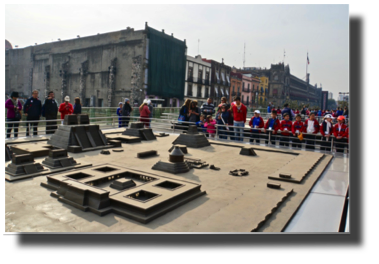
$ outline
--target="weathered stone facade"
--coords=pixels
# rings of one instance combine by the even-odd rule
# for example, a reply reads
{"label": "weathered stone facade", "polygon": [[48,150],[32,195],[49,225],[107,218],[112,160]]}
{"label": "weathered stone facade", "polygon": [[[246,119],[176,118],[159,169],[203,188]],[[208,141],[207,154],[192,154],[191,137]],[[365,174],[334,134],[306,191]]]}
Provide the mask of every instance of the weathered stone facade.
{"label": "weathered stone facade", "polygon": [[58,41],[24,48],[6,50],[6,87],[5,92],[7,96],[13,91],[17,91],[26,96],[30,96],[33,89],[39,90],[41,100],[50,90],[54,92],[58,102],[62,102],[65,96],[69,95],[72,103],[75,97],[80,97],[83,106],[117,106],[118,102],[130,97],[132,89],[137,92],[132,97],[140,102],[144,99],[143,76],[146,65],[144,65],[146,50],[145,46],[147,35],[145,30],[135,31],[131,28],[120,31],[62,41]]}

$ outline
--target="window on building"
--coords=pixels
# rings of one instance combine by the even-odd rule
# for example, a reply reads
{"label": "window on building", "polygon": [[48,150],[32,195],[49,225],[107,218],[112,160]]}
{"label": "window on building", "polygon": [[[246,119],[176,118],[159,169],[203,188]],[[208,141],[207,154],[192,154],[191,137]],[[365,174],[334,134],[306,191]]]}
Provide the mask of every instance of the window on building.
{"label": "window on building", "polygon": [[188,77],[191,78],[193,77],[193,69],[194,68],[190,67],[188,69]]}
{"label": "window on building", "polygon": [[266,78],[266,83],[267,85],[268,81]]}
{"label": "window on building", "polygon": [[248,82],[248,90],[250,88],[250,84]]}
{"label": "window on building", "polygon": [[103,107],[103,99],[98,99],[98,107]]}
{"label": "window on building", "polygon": [[255,85],[253,83],[252,89],[254,90],[255,89]]}
{"label": "window on building", "polygon": [[243,103],[244,101],[244,96],[242,94],[242,98],[241,99]]}
{"label": "window on building", "polygon": [[246,103],[247,104],[249,104],[249,96],[247,96]]}
{"label": "window on building", "polygon": [[209,97],[209,88],[205,88],[205,93],[204,97],[207,98]]}
{"label": "window on building", "polygon": [[84,107],[90,107],[90,98],[85,98]]}
{"label": "window on building", "polygon": [[187,91],[187,96],[192,96],[193,92],[192,94],[192,84],[188,84]]}
{"label": "window on building", "polygon": [[201,97],[201,87],[202,86],[198,85],[197,90],[197,96],[200,97]]}
{"label": "window on building", "polygon": [[207,71],[205,75],[205,80],[209,80],[209,71]]}
{"label": "window on building", "polygon": [[203,70],[201,69],[199,69],[198,76],[199,79],[202,79],[203,77]]}
{"label": "window on building", "polygon": [[235,86],[233,84],[233,92],[235,92]]}
{"label": "window on building", "polygon": [[243,81],[242,86],[243,91],[245,88],[245,83]]}
{"label": "window on building", "polygon": [[219,93],[217,85],[215,88],[215,93],[216,97],[219,97]]}
{"label": "window on building", "polygon": [[217,81],[221,80],[219,78],[219,73],[217,71],[215,72]]}
{"label": "window on building", "polygon": [[220,89],[222,96],[226,95],[224,93],[224,89],[222,88],[220,88]]}

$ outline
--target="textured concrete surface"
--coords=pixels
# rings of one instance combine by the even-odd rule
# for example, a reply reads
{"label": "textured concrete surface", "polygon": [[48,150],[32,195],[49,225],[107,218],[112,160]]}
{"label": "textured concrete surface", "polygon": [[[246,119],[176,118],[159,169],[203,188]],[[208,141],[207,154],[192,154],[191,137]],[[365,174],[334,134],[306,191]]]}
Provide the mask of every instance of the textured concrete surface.
{"label": "textured concrete surface", "polygon": [[[202,190],[208,193],[172,211],[145,225],[114,214],[101,217],[89,212],[84,212],[80,210],[59,202],[50,196],[51,191],[40,186],[40,182],[46,182],[46,177],[42,176],[10,183],[6,181],[6,232],[13,232],[251,232],[274,209],[293,188],[293,192],[289,197],[269,219],[273,220],[268,228],[262,228],[257,231],[281,232],[327,164],[327,159],[322,159],[323,163],[316,166],[310,175],[305,178],[305,182],[301,184],[279,182],[283,187],[279,190],[267,188],[268,176],[288,163],[296,159],[296,155],[285,154],[285,152],[308,154],[311,160],[314,156],[313,152],[282,150],[278,152],[264,151],[274,149],[257,146],[253,146],[258,156],[247,156],[239,155],[240,148],[220,145],[213,145],[199,149],[189,148],[185,157],[200,159],[221,168],[220,172],[212,170],[208,167],[201,169],[193,169],[186,173],[177,175],[150,169],[158,160],[167,161],[169,156],[168,151],[177,135],[170,135],[156,140],[122,145],[124,152],[111,152],[111,155],[99,155],[101,150],[75,154],[70,153],[78,162],[89,161],[94,165],[106,163],[110,163],[173,178],[191,181],[202,185]],[[157,150],[160,156],[143,159],[136,158],[136,152]],[[249,175],[245,177],[234,177],[229,175],[229,171],[235,169],[245,169],[249,171]]]}

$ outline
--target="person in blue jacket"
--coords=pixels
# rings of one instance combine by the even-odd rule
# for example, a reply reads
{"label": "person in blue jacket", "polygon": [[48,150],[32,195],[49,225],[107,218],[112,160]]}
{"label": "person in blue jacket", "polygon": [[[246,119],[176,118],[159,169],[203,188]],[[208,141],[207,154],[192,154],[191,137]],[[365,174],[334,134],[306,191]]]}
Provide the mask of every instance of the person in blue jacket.
{"label": "person in blue jacket", "polygon": [[[40,100],[38,98],[38,93],[40,93],[36,90],[33,90],[32,95],[33,96],[28,99],[27,99],[23,107],[23,111],[26,117],[26,120],[31,121],[38,121],[40,118],[42,111],[42,104]],[[38,134],[37,130],[38,126],[38,122],[30,122],[26,123],[26,136],[29,136],[29,125],[31,130],[33,127],[33,135],[37,135]]]}
{"label": "person in blue jacket", "polygon": [[122,102],[119,102],[119,107],[117,109],[117,114],[119,117],[118,116],[119,123],[119,127],[122,127],[123,126],[122,122],[123,124],[122,120],[123,122],[122,118],[122,114],[123,104]]}

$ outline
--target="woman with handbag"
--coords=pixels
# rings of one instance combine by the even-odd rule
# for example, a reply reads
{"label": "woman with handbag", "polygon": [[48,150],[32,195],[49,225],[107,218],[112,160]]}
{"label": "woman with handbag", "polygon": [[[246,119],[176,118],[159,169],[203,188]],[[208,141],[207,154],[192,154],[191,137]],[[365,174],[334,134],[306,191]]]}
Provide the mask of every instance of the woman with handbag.
{"label": "woman with handbag", "polygon": [[184,122],[188,122],[189,118],[189,112],[191,104],[191,100],[190,99],[186,99],[179,112],[178,123],[183,125],[188,126],[188,123],[182,123]]}
{"label": "woman with handbag", "polygon": [[[21,119],[21,115],[22,105],[18,98],[19,97],[18,92],[12,92],[10,96],[11,98],[6,101],[5,106],[7,109],[7,121],[13,122],[14,121],[20,121]],[[14,137],[18,138],[18,131],[19,123],[9,123],[8,126],[6,138],[10,138],[12,127],[14,130]]]}

